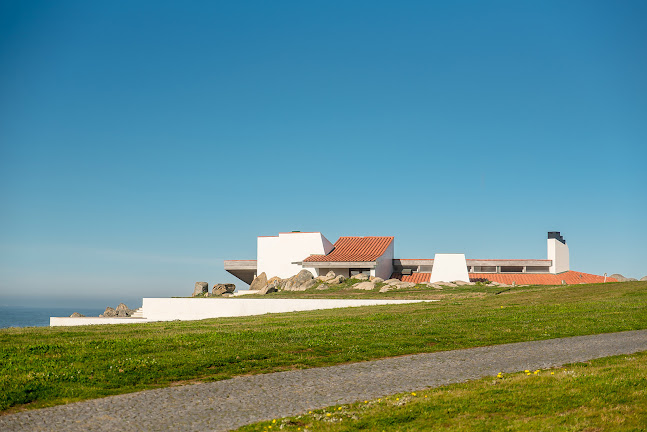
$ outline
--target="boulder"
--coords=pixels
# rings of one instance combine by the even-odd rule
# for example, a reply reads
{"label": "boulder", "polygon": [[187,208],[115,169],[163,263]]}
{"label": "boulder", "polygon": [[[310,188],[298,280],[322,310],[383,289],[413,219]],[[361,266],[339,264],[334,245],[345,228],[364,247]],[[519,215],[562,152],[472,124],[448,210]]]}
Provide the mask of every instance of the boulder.
{"label": "boulder", "polygon": [[329,289],[329,285],[328,285],[324,283],[321,284],[315,289],[320,290],[324,290]]}
{"label": "boulder", "polygon": [[301,291],[305,289],[301,287],[308,282],[314,279],[314,277],[310,271],[303,269],[296,275],[288,279],[283,288],[284,290],[289,291]]}
{"label": "boulder", "polygon": [[619,282],[637,281],[637,279],[635,278],[627,278],[620,274],[613,274],[609,277],[614,278]]}
{"label": "boulder", "polygon": [[381,287],[379,291],[380,293],[384,293],[392,290],[396,288],[395,287],[394,285],[386,285],[382,287]]}
{"label": "boulder", "polygon": [[225,284],[217,284],[213,286],[212,291],[212,295],[215,296],[234,293],[235,289],[235,284],[227,283],[223,283]]}
{"label": "boulder", "polygon": [[366,275],[362,273],[361,274],[357,274],[350,277],[352,279],[361,280],[365,280],[363,281],[369,280],[369,276]]}
{"label": "boulder", "polygon": [[275,283],[275,286],[279,286],[281,281],[283,281],[284,280],[277,276],[275,276],[269,279],[268,278],[267,284],[269,285],[273,283]]}
{"label": "boulder", "polygon": [[111,307],[107,307],[103,314],[102,313],[103,317],[113,317],[117,316],[116,310]]}
{"label": "boulder", "polygon": [[451,282],[458,286],[471,285],[472,285],[472,283],[458,280],[453,281]]}
{"label": "boulder", "polygon": [[197,297],[195,296],[201,295],[208,292],[208,283],[206,282],[196,282],[195,284],[194,291],[192,295],[192,297]]}
{"label": "boulder", "polygon": [[369,281],[364,281],[366,282],[360,282],[353,285],[353,288],[359,290],[372,290],[376,287],[374,283]]}
{"label": "boulder", "polygon": [[336,276],[335,272],[331,270],[324,275],[321,275],[316,278],[317,280],[324,281],[328,281],[335,278]]}
{"label": "boulder", "polygon": [[258,294],[263,295],[274,292],[277,292],[277,288],[274,282],[273,284],[269,285],[267,285],[258,292]]}
{"label": "boulder", "polygon": [[261,274],[256,277],[250,285],[249,289],[252,290],[261,290],[266,287],[268,283],[267,276],[265,272],[262,272]]}
{"label": "boulder", "polygon": [[401,280],[394,278],[386,280],[385,279],[384,283],[389,284],[393,283],[397,283],[402,282]]}
{"label": "boulder", "polygon": [[294,286],[289,290],[292,291],[304,291],[313,287],[319,282],[314,279],[311,279],[302,284],[303,285]]}
{"label": "boulder", "polygon": [[382,278],[378,277],[371,277],[370,280],[371,281],[376,284],[384,282],[384,280]]}
{"label": "boulder", "polygon": [[70,317],[75,318],[81,317],[85,317],[86,316],[77,312],[75,312],[71,314]]}
{"label": "boulder", "polygon": [[331,279],[328,279],[324,282],[331,284],[339,284],[345,281],[347,279],[342,275],[338,275]]}

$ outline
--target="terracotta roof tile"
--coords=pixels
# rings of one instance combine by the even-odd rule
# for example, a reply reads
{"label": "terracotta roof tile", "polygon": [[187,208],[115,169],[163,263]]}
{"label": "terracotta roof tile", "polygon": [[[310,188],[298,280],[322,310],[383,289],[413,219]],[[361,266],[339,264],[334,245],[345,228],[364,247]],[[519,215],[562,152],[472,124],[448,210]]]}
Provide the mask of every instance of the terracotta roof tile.
{"label": "terracotta roof tile", "polygon": [[[569,271],[557,274],[543,274],[521,273],[506,274],[504,273],[469,273],[471,279],[481,278],[500,283],[511,284],[514,282],[519,285],[560,285],[563,279],[566,284],[595,283],[600,283],[604,282],[605,277],[601,276],[574,271]],[[618,282],[615,278],[606,277],[606,282]]]}
{"label": "terracotta roof tile", "polygon": [[430,280],[431,273],[413,273],[410,275],[403,275],[399,273],[393,273],[391,277],[392,278],[400,279],[404,282],[420,283],[427,282]]}
{"label": "terracotta roof tile", "polygon": [[[594,283],[604,283],[604,276],[601,276],[574,271],[568,271],[560,274],[543,274],[521,273],[469,273],[470,279],[486,279],[493,282],[503,283],[511,285],[514,281],[517,285],[560,285],[563,279],[567,284]],[[396,278],[406,282],[411,282],[418,283],[430,281],[431,273],[414,273],[411,275],[402,275],[399,273],[393,273],[392,278]],[[607,277],[606,282],[617,282],[616,278]]]}
{"label": "terracotta roof tile", "polygon": [[334,249],[326,255],[312,255],[303,260],[303,262],[345,262],[374,261],[382,255],[393,241],[394,237],[340,237],[334,245]]}

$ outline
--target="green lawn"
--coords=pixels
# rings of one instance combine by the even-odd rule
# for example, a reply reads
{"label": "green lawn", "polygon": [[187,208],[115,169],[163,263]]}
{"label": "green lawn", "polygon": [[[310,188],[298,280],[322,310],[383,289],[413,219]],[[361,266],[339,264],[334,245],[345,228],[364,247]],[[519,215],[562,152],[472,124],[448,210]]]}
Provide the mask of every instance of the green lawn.
{"label": "green lawn", "polygon": [[421,391],[394,395],[380,399],[330,407],[294,417],[262,422],[240,428],[239,432],[282,430],[287,432],[310,431],[337,432],[350,431],[535,431],[644,431],[647,427],[647,352],[595,360],[555,369],[509,374]]}
{"label": "green lawn", "polygon": [[[497,295],[501,289],[474,286],[442,291],[419,289],[388,293],[390,298],[406,298],[410,296],[441,298],[440,302],[420,304],[354,308],[196,321],[106,326],[6,329],[0,330],[0,411],[39,407],[198,380],[218,380],[240,375],[337,364],[406,354],[447,350],[504,343],[647,328],[647,281],[590,285],[516,288]],[[301,296],[315,294],[307,292],[292,294]]]}

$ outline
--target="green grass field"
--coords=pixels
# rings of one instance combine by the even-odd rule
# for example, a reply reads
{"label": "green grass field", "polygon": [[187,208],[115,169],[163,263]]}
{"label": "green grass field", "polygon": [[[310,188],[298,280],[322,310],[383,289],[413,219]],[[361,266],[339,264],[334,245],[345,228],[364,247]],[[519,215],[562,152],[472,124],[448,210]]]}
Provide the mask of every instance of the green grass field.
{"label": "green grass field", "polygon": [[[197,321],[105,326],[6,329],[0,330],[0,411],[5,412],[52,405],[186,382],[218,380],[240,375],[330,365],[407,354],[437,351],[514,342],[647,328],[647,281],[590,285],[543,287],[520,287],[497,294],[501,289],[473,286],[440,291],[419,289],[388,293],[390,298],[439,298],[440,302],[421,304],[355,308]],[[356,295],[347,287],[338,289],[337,296]],[[319,295],[319,293],[291,293],[295,296]]]}
{"label": "green grass field", "polygon": [[299,416],[262,422],[240,428],[239,432],[282,430],[287,432],[310,431],[337,432],[352,431],[527,431],[644,431],[647,427],[647,353],[604,358],[555,369],[508,374],[416,392],[399,394],[379,399],[329,407],[325,409],[312,411]]}

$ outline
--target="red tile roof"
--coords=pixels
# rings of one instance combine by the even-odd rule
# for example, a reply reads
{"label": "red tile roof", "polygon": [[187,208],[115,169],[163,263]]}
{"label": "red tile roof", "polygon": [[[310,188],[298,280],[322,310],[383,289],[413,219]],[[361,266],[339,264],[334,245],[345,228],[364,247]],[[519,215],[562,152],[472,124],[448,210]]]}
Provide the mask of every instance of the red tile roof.
{"label": "red tile roof", "polygon": [[[559,274],[543,274],[521,273],[469,273],[470,279],[486,279],[493,282],[503,283],[511,285],[514,281],[517,285],[560,285],[563,279],[567,284],[594,283],[600,283],[604,282],[604,276],[601,276],[574,271],[569,271]],[[411,275],[402,275],[398,273],[394,273],[391,278],[396,278],[406,282],[412,282],[416,283],[427,282],[430,280],[431,273],[414,273]],[[616,278],[607,277],[606,282],[617,282]]]}
{"label": "red tile roof", "polygon": [[[509,274],[499,273],[495,274],[491,273],[470,273],[469,276],[471,279],[478,278],[483,278],[495,282],[510,284],[514,282],[519,285],[560,285],[563,279],[566,284],[595,283],[604,283],[605,277],[591,274],[574,271],[568,271],[557,274],[543,274],[521,273]],[[606,282],[618,282],[615,278],[607,277]]]}
{"label": "red tile roof", "polygon": [[340,237],[334,245],[334,249],[326,255],[312,255],[303,260],[303,262],[346,262],[375,261],[382,255],[393,241],[394,237]]}
{"label": "red tile roof", "polygon": [[393,273],[392,278],[400,279],[404,282],[420,283],[427,282],[430,280],[431,273],[413,273],[410,275],[402,275],[399,273]]}

